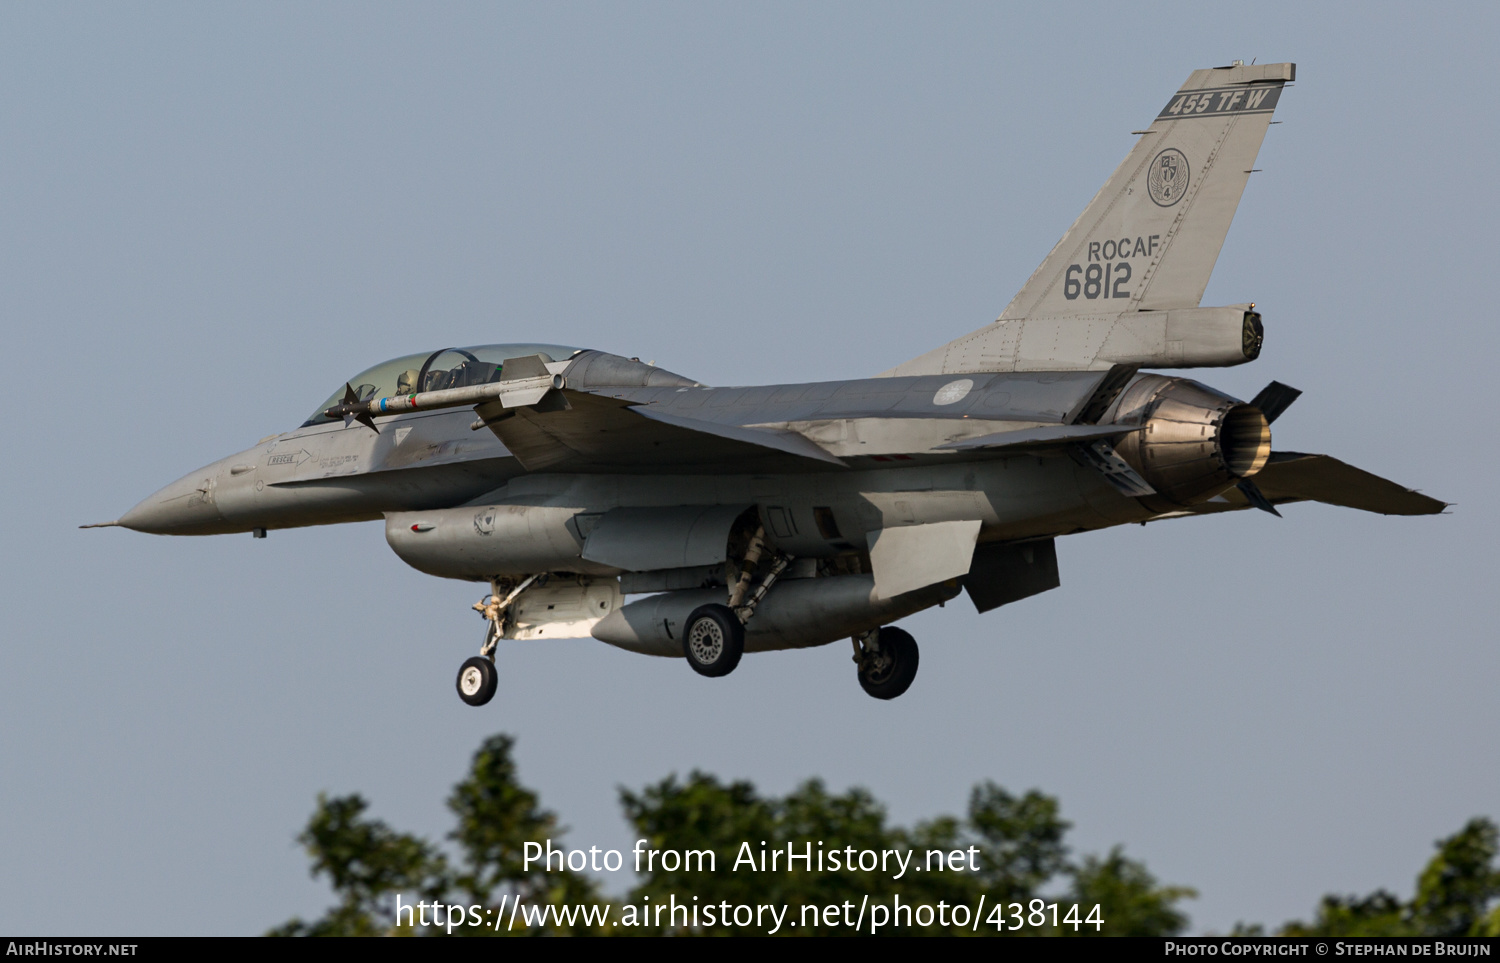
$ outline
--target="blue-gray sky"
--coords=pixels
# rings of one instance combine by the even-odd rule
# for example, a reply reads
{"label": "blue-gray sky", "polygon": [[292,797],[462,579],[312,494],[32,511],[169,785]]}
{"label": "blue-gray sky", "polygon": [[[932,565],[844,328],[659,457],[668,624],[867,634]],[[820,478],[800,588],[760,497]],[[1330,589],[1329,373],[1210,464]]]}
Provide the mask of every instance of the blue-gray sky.
{"label": "blue-gray sky", "polygon": [[[0,666],[0,929],[54,934],[254,932],[329,903],[294,841],[319,791],[366,793],[377,817],[436,837],[450,825],[442,801],[483,735],[514,733],[523,776],[564,819],[573,845],[628,846],[615,791],[696,767],[782,793],[809,776],[872,789],[899,822],[959,810],[979,779],[1059,794],[1080,851],[1122,844],[1166,881],[1195,886],[1194,931],[1308,915],[1324,891],[1409,890],[1434,841],[1477,813],[1500,816],[1494,476],[1496,208],[1493,5],[323,4],[9,4],[0,9],[0,324],[7,370]],[[1450,516],[1397,520],[1315,505],[1075,536],[1059,543],[1063,588],[979,618],[963,599],[905,622],[923,645],[922,677],[902,700],[879,704],[858,690],[846,646],[751,657],[723,681],[587,640],[506,645],[497,701],[476,711],[455,698],[452,675],[482,639],[477,586],[422,577],[392,556],[379,524],[179,540],[73,526],[111,518],[182,473],[297,424],[347,376],[385,358],[449,344],[550,340],[637,355],[712,384],[783,382],[873,374],[992,320],[1191,70],[1236,59],[1298,62],[1203,303],[1258,302],[1268,325],[1262,359],[1203,379],[1246,398],[1273,377],[1307,392],[1276,426],[1277,448],[1328,453],[1458,504]]]}

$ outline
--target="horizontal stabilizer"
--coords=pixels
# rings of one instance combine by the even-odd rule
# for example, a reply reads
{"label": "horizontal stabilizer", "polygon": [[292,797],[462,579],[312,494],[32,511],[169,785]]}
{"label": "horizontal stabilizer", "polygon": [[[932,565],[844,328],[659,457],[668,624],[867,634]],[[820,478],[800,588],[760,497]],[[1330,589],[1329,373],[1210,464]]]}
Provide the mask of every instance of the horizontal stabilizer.
{"label": "horizontal stabilizer", "polygon": [[978,520],[942,522],[884,529],[871,533],[869,552],[878,598],[887,599],[969,573],[981,524]]}
{"label": "horizontal stabilizer", "polygon": [[506,409],[496,404],[476,408],[481,419],[528,471],[694,473],[714,473],[723,471],[798,472],[845,467],[845,463],[802,436],[787,430],[745,428],[670,415],[620,399],[561,388],[549,395],[566,403]]}
{"label": "horizontal stabilizer", "polygon": [[938,446],[939,450],[1011,449],[1020,450],[1060,446],[1071,443],[1092,441],[1102,439],[1114,439],[1133,432],[1142,430],[1140,426],[1118,425],[1056,425],[999,432],[953,442]]}
{"label": "horizontal stabilizer", "polygon": [[1388,515],[1424,515],[1440,513],[1447,507],[1445,503],[1325,455],[1290,452],[1274,452],[1265,468],[1255,476],[1255,484],[1271,502],[1307,500]]}

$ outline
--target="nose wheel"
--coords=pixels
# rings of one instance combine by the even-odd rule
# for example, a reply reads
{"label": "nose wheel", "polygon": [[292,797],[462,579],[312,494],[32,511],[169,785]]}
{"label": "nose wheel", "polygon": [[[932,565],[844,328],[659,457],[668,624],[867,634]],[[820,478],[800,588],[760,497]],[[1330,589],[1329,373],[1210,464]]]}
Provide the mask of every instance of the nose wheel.
{"label": "nose wheel", "polygon": [[919,649],[913,637],[902,629],[890,625],[872,631],[853,639],[859,682],[866,693],[876,698],[886,700],[897,698],[908,690],[916,675],[919,662]]}
{"label": "nose wheel", "polygon": [[477,655],[465,661],[459,671],[456,685],[459,696],[467,704],[473,706],[482,706],[491,701],[497,689],[498,673],[492,659]]}
{"label": "nose wheel", "polygon": [[529,587],[546,581],[539,575],[533,575],[517,583],[510,580],[496,579],[491,582],[492,592],[472,607],[488,622],[485,640],[479,655],[468,659],[461,665],[455,685],[460,697],[467,705],[480,706],[487,704],[494,697],[498,683],[498,674],[494,659],[499,640],[505,636],[508,610]]}

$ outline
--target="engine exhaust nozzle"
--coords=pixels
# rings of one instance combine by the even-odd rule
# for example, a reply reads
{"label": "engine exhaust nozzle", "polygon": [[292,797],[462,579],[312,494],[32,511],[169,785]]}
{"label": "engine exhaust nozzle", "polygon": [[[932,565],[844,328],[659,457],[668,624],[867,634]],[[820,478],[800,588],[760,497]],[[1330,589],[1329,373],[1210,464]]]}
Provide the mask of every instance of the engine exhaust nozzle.
{"label": "engine exhaust nozzle", "polygon": [[1129,435],[1116,446],[1119,454],[1157,490],[1157,496],[1142,499],[1148,503],[1159,501],[1163,509],[1186,507],[1206,500],[1259,472],[1270,458],[1271,438],[1268,420],[1258,408],[1186,379],[1147,376],[1132,384],[1122,395],[1114,420],[1118,423],[1143,425],[1145,430]]}

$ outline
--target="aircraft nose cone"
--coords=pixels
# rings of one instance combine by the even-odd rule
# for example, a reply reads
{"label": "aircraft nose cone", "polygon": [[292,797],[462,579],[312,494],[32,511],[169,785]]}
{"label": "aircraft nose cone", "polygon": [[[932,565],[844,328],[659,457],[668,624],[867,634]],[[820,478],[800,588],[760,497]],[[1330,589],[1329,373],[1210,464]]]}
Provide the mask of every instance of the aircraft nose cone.
{"label": "aircraft nose cone", "polygon": [[123,515],[118,522],[120,526],[140,532],[155,534],[212,534],[222,529],[224,521],[215,504],[216,466],[211,466],[177,480],[142,501]]}

